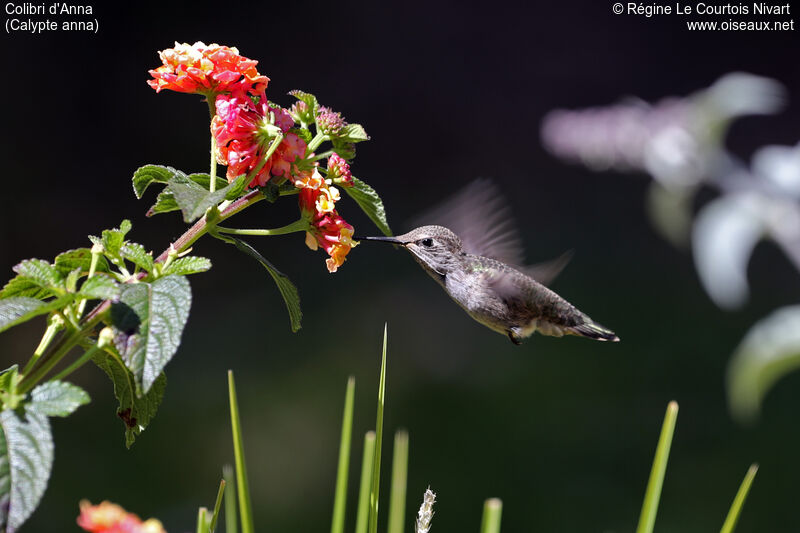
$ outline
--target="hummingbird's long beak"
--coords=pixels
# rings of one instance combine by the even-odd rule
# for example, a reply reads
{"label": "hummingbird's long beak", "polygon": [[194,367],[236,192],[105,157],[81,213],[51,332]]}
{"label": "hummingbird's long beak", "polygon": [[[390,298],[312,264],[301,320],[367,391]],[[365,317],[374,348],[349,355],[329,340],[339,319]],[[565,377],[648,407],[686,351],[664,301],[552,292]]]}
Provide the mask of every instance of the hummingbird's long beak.
{"label": "hummingbird's long beak", "polygon": [[375,241],[384,242],[401,245],[407,244],[403,241],[402,241],[395,237],[377,236],[368,236],[358,237],[354,236],[353,239],[357,241],[365,240],[370,241]]}

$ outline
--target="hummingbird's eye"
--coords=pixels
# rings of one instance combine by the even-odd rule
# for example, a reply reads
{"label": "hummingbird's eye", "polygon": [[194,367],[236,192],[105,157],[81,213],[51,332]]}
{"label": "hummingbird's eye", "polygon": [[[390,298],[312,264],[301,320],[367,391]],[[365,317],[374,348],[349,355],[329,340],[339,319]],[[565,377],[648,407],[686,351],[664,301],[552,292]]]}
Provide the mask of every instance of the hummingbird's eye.
{"label": "hummingbird's eye", "polygon": [[433,239],[431,238],[426,238],[419,241],[420,244],[425,247],[432,247],[433,245]]}

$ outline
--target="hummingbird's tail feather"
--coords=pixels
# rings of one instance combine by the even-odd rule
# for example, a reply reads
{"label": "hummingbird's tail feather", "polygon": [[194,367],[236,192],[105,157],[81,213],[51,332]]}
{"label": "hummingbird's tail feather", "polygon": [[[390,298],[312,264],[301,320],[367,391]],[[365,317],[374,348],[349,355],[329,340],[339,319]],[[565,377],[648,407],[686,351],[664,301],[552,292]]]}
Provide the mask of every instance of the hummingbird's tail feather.
{"label": "hummingbird's tail feather", "polygon": [[605,341],[618,342],[620,339],[614,332],[588,319],[588,321],[580,325],[569,328],[570,331],[574,334],[601,341]]}

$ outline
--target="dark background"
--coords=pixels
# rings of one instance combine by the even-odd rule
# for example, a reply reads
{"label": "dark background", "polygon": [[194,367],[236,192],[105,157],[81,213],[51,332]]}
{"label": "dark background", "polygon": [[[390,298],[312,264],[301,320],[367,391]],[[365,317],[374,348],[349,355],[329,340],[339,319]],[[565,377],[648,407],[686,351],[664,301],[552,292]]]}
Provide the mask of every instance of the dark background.
{"label": "dark background", "polygon": [[[674,398],[681,408],[657,523],[658,531],[707,531],[719,528],[749,463],[762,464],[738,531],[798,531],[800,373],[782,380],[768,395],[762,418],[752,429],[734,424],[724,402],[726,361],[750,325],[774,308],[799,301],[798,275],[776,248],[760,244],[750,266],[753,296],[743,311],[723,313],[712,304],[698,282],[689,251],[676,250],[654,233],[644,211],[647,176],[598,174],[554,160],[540,145],[539,123],[549,109],[609,104],[628,94],[651,100],[703,89],[724,73],[740,70],[776,78],[789,89],[790,104],[779,116],[747,118],[733,124],[728,148],[745,159],[762,144],[795,144],[800,138],[799,32],[687,32],[683,18],[616,16],[609,0],[543,4],[424,2],[313,5],[296,2],[147,3],[93,4],[100,33],[3,34],[3,182],[0,215],[0,271],[4,280],[20,258],[47,257],[88,243],[85,237],[130,218],[135,226],[130,236],[158,253],[185,229],[178,214],[144,218],[153,196],[137,202],[130,187],[130,174],[144,163],[168,164],[187,171],[205,171],[208,159],[208,117],[200,97],[152,90],[144,84],[161,48],[197,40],[236,46],[270,77],[269,98],[288,106],[287,90],[302,88],[366,127],[373,140],[360,146],[353,172],[382,193],[393,228],[476,177],[491,177],[506,191],[533,263],[573,249],[576,255],[553,288],[622,337],[618,345],[534,336],[520,348],[468,319],[405,253],[386,247],[359,247],[335,276],[325,271],[324,254],[309,252],[298,235],[250,241],[295,281],[301,292],[305,327],[294,336],[276,288],[258,263],[207,237],[194,250],[214,260],[212,272],[191,278],[195,301],[180,351],[167,368],[169,384],[158,416],[132,449],[126,451],[110,385],[100,370],[88,366],[74,377],[94,399],[68,419],[55,421],[56,458],[50,487],[25,531],[72,531],[79,499],[111,499],[144,517],[158,516],[170,532],[193,530],[197,505],[212,505],[222,465],[232,461],[225,370],[236,372],[256,521],[261,530],[323,531],[329,528],[344,387],[348,374],[356,375],[357,390],[348,528],[352,528],[363,432],[373,426],[382,328],[389,327],[385,463],[388,474],[392,432],[405,426],[411,441],[407,530],[427,485],[437,492],[435,531],[477,531],[484,498],[503,498],[503,531],[634,531],[665,407]],[[26,361],[39,339],[42,321],[0,335],[2,365]],[[296,203],[286,198],[275,206],[259,205],[233,220],[241,227],[275,227],[296,219]],[[344,198],[338,210],[361,231],[375,231],[352,202]]]}

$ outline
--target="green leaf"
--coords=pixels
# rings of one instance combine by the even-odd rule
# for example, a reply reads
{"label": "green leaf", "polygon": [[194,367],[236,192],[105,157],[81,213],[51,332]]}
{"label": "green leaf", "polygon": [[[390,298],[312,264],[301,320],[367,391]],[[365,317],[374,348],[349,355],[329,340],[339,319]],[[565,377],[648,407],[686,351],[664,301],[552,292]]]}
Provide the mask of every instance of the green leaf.
{"label": "green leaf", "polygon": [[347,382],[340,442],[338,467],[337,472],[333,515],[331,533],[343,533],[344,531],[349,465],[352,434],[355,386],[355,378],[350,376]]}
{"label": "green leaf", "polygon": [[122,259],[120,254],[122,246],[125,244],[125,236],[130,230],[132,226],[129,220],[125,219],[121,223],[119,228],[115,228],[108,230],[103,230],[100,238],[93,236],[89,236],[90,240],[95,244],[99,244],[103,246],[104,253],[112,262],[119,263]]}
{"label": "green leaf", "polygon": [[233,371],[229,369],[228,374],[229,400],[231,420],[236,473],[238,499],[243,533],[254,533],[254,526],[251,497],[250,495],[243,441],[234,376]]}
{"label": "green leaf", "polygon": [[[82,273],[88,272],[91,266],[92,254],[90,248],[81,248],[70,250],[58,255],[55,259],[55,267],[63,276],[76,269],[80,269]],[[107,260],[103,255],[99,255],[97,265],[96,263],[95,272],[109,272],[110,270]]]}
{"label": "green leaf", "polygon": [[386,236],[391,236],[392,232],[388,224],[385,209],[382,201],[377,192],[364,182],[353,176],[353,186],[349,187],[341,187],[346,191],[349,196],[355,200],[364,212]]}
{"label": "green leaf", "polygon": [[22,275],[18,275],[7,282],[0,293],[0,299],[19,297],[26,297],[35,298],[41,300],[53,296],[53,292],[48,289],[42,288],[32,279]]}
{"label": "green leaf", "polygon": [[348,161],[354,159],[356,155],[356,147],[354,143],[344,140],[337,138],[331,139],[331,142],[334,150],[339,156]]}
{"label": "green leaf", "polygon": [[182,276],[169,275],[160,278],[151,283],[144,282],[128,285],[123,288],[118,302],[111,306],[111,315],[116,334],[115,343],[127,366],[132,372],[137,385],[146,394],[179,347],[182,332],[188,318],[191,304],[191,291],[188,280]]}
{"label": "green leaf", "polygon": [[16,409],[19,404],[24,400],[25,395],[18,394],[18,386],[20,379],[18,371],[18,365],[15,364],[0,373],[0,401],[3,403],[1,409]]}
{"label": "green leaf", "polygon": [[144,247],[138,243],[128,242],[122,246],[120,251],[123,258],[133,263],[140,268],[150,273],[153,269],[153,260],[152,253],[148,253]]}
{"label": "green leaf", "polygon": [[238,249],[254,258],[262,264],[272,277],[276,284],[285,302],[289,314],[292,332],[296,332],[301,328],[302,314],[299,295],[297,288],[286,275],[277,270],[272,264],[250,245],[243,241],[234,237],[231,237]]}
{"label": "green leaf", "polygon": [[[187,176],[187,178],[198,184],[204,188],[208,190],[210,182],[210,175],[205,173],[194,173]],[[216,189],[220,189],[226,187],[228,184],[227,180],[217,176],[216,179]]]}
{"label": "green leaf", "polygon": [[162,272],[162,275],[167,275],[171,274],[176,275],[186,275],[204,272],[210,269],[212,265],[210,259],[196,256],[187,256],[173,260]]}
{"label": "green leaf", "polygon": [[154,205],[150,207],[146,214],[147,218],[156,214],[165,213],[178,210],[180,209],[171,191],[165,188],[159,194]]}
{"label": "green leaf", "polygon": [[774,311],[751,327],[739,345],[730,361],[727,374],[727,384],[728,402],[732,413],[739,421],[747,423],[752,422],[757,418],[765,395],[778,380],[789,372],[800,369],[800,305],[784,307]]}
{"label": "green leaf", "polygon": [[177,176],[185,176],[184,173],[171,167],[159,165],[146,165],[134,171],[133,180],[133,186],[137,199],[140,199],[147,188],[152,183],[162,183],[166,184],[169,180]]}
{"label": "green leaf", "polygon": [[678,404],[673,401],[668,404],[654,458],[636,533],[652,533],[654,526],[662,489],[678,413]]}
{"label": "green leaf", "polygon": [[312,115],[316,115],[318,107],[318,103],[317,99],[313,94],[309,93],[299,90],[291,90],[288,94],[306,103],[311,111]]}
{"label": "green leaf", "polygon": [[68,294],[51,301],[45,302],[29,297],[13,297],[0,300],[0,332],[4,331],[37,316],[48,313],[54,310],[62,308],[74,299],[74,295]]}
{"label": "green leaf", "polygon": [[339,139],[346,141],[355,143],[371,139],[361,124],[347,124],[338,136]]}
{"label": "green leaf", "polygon": [[247,176],[241,175],[228,185],[212,193],[189,179],[173,179],[166,185],[183,214],[184,222],[190,223],[201,217],[207,209],[220,203],[230,195],[235,198],[243,190]]}
{"label": "green leaf", "polygon": [[165,374],[160,374],[146,394],[138,395],[134,377],[130,370],[115,356],[100,351],[92,360],[109,376],[113,384],[115,396],[119,404],[117,415],[125,425],[125,435],[126,447],[130,448],[136,437],[142,433],[155,415],[162,400],[166,382]]}
{"label": "green leaf", "polygon": [[12,268],[20,275],[25,277],[40,287],[46,289],[64,289],[64,276],[52,265],[46,261],[37,259],[27,259]]}
{"label": "green leaf", "polygon": [[114,300],[118,298],[120,291],[120,284],[106,274],[101,273],[97,273],[85,281],[78,292],[81,297],[89,299]]}
{"label": "green leaf", "polygon": [[61,381],[50,381],[38,386],[32,390],[30,407],[38,412],[51,417],[54,416],[66,417],[76,410],[80,406],[89,403],[90,399],[89,395],[81,388],[73,384]]}
{"label": "green leaf", "polygon": [[383,339],[382,359],[379,382],[376,421],[376,427],[375,448],[373,460],[371,489],[370,494],[369,526],[368,533],[377,533],[378,511],[378,507],[380,491],[380,479],[381,459],[385,398],[386,359],[387,337],[387,327],[385,324]]}
{"label": "green leaf", "polygon": [[45,491],[53,463],[53,441],[49,422],[47,416],[28,406],[23,417],[13,410],[6,410],[0,413],[0,499],[0,531],[14,531],[22,525],[37,507]]}
{"label": "green leaf", "polygon": [[306,128],[300,128],[297,127],[289,129],[289,133],[293,133],[301,139],[307,144],[312,140],[313,136],[310,130]]}
{"label": "green leaf", "polygon": [[745,476],[735,497],[725,521],[721,529],[720,533],[732,533],[735,529],[740,514],[755,476],[758,469],[758,464],[752,464],[749,468]]}
{"label": "green leaf", "polygon": [[372,476],[373,460],[375,449],[375,442],[376,436],[374,431],[368,431],[365,435],[362,451],[362,464],[360,480],[356,522],[355,533],[367,533],[369,519],[370,501],[370,489],[372,481]]}

